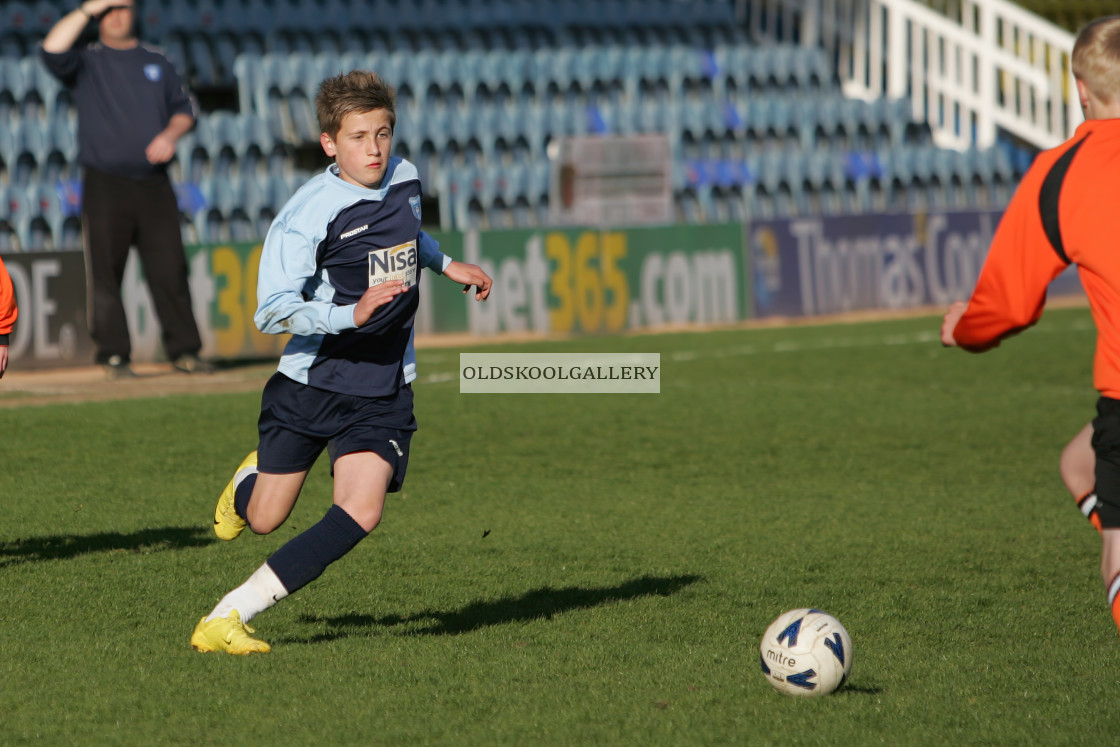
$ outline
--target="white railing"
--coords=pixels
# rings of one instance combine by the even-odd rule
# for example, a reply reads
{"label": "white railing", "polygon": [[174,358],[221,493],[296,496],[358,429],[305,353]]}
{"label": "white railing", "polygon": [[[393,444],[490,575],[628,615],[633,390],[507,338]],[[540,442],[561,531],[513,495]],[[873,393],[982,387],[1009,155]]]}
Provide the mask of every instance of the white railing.
{"label": "white railing", "polygon": [[985,148],[994,144],[1001,129],[1040,148],[1054,147],[1069,137],[1083,118],[1069,65],[1074,35],[1006,0],[959,0],[949,12],[940,12],[912,0],[737,0],[738,17],[758,37],[824,47],[835,61],[846,94],[858,98],[909,97],[915,119],[928,122],[938,145],[963,150],[973,146]]}

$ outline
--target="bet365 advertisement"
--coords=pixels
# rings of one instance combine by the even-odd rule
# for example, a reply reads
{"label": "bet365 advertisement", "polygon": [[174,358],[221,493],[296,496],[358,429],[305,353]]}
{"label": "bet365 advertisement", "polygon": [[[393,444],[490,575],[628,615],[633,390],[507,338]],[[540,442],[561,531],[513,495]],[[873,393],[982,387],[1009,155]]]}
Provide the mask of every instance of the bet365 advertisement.
{"label": "bet365 advertisement", "polygon": [[[750,316],[748,273],[743,261],[741,225],[725,225],[607,230],[578,229],[468,233],[440,237],[442,245],[455,258],[481,266],[494,280],[491,298],[486,304],[464,303],[456,287],[450,295],[442,287],[432,294],[434,315],[421,331],[463,331],[486,336],[508,333],[571,334],[608,334],[643,328],[736,322]],[[428,287],[454,285],[436,277]]]}

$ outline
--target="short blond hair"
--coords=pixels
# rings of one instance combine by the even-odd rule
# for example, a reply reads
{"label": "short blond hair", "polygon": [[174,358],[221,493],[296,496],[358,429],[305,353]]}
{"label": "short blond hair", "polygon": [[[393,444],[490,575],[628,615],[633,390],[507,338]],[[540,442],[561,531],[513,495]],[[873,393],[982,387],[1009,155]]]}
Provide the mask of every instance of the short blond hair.
{"label": "short blond hair", "polygon": [[396,118],[395,110],[396,90],[374,72],[355,70],[326,79],[319,86],[315,102],[320,131],[327,134],[332,140],[337,137],[343,118],[348,114],[384,109],[388,112],[390,128],[395,128]]}
{"label": "short blond hair", "polygon": [[1120,15],[1113,15],[1093,20],[1083,27],[1077,36],[1071,57],[1071,65],[1074,76],[1085,83],[1091,93],[1103,103],[1109,104],[1120,97]]}

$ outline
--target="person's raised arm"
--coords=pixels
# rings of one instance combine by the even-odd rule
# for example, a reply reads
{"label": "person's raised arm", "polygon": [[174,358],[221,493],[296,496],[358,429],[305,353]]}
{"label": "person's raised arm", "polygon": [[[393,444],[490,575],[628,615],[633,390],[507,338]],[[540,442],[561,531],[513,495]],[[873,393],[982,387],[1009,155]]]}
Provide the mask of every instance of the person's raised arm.
{"label": "person's raised arm", "polygon": [[57,54],[69,51],[90,22],[100,16],[104,11],[113,6],[116,0],[87,0],[78,7],[58,20],[45,37],[42,43],[43,50],[49,53]]}

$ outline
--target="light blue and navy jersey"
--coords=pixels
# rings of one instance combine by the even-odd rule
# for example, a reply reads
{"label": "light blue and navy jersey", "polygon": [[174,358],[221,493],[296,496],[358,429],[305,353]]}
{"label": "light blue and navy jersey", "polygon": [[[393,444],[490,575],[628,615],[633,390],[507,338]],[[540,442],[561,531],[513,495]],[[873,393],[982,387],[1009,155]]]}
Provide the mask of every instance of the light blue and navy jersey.
{"label": "light blue and navy jersey", "polygon": [[[393,156],[379,189],[366,189],[342,180],[335,165],[308,181],[283,207],[267,233],[260,262],[255,323],[263,333],[293,335],[280,360],[279,371],[293,380],[325,390],[368,397],[390,396],[416,377],[412,326],[419,299],[419,279],[421,266],[442,273],[452,260],[438,250],[438,243],[421,231],[420,182],[415,165]],[[388,280],[404,280],[409,289],[378,309],[365,325],[356,328],[353,318],[354,306],[369,287]]]}

